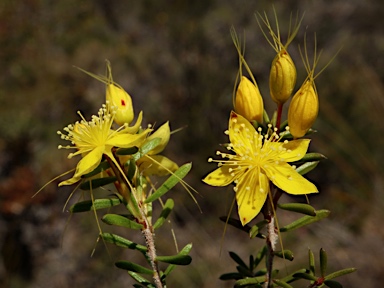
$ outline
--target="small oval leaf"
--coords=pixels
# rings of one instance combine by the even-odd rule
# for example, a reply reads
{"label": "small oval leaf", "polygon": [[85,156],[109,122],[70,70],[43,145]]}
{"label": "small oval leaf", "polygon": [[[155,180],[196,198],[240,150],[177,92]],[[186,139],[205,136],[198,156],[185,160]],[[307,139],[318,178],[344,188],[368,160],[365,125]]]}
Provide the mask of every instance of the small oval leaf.
{"label": "small oval leaf", "polygon": [[171,212],[174,206],[174,202],[173,200],[169,198],[166,202],[160,215],[153,226],[154,229],[157,229],[162,226],[167,218]]}
{"label": "small oval leaf", "polygon": [[126,261],[120,260],[122,261],[117,261],[115,264],[115,266],[121,269],[143,274],[153,275],[153,270],[149,269],[137,264],[127,261]]}
{"label": "small oval leaf", "polygon": [[310,205],[301,203],[281,203],[283,204],[278,204],[278,207],[281,209],[294,212],[305,214],[305,215],[316,216],[316,213],[315,208]]}
{"label": "small oval leaf", "polygon": [[327,263],[327,255],[324,249],[322,247],[320,250],[320,269],[321,277],[324,277],[326,275]]}
{"label": "small oval leaf", "polygon": [[[191,163],[188,163],[183,165],[170,176],[154,193],[145,200],[145,203],[150,203],[156,200],[160,197],[162,196],[175,186],[182,179],[186,176],[191,169],[192,165]],[[157,137],[153,140],[158,139]]]}
{"label": "small oval leaf", "polygon": [[114,244],[117,246],[130,249],[137,250],[144,253],[147,252],[147,247],[144,246],[131,241],[115,234],[109,233],[101,233],[100,235],[104,241]]}
{"label": "small oval leaf", "polygon": [[72,213],[87,212],[92,210],[96,210],[108,208],[121,204],[121,201],[117,198],[110,198],[106,199],[97,199],[93,201],[92,200],[88,200],[76,203],[70,207],[69,211]]}
{"label": "small oval leaf", "polygon": [[338,282],[333,280],[325,280],[324,283],[327,287],[334,288],[340,288],[344,287]]}
{"label": "small oval leaf", "polygon": [[292,261],[294,260],[294,256],[292,251],[288,250],[283,250],[285,251],[275,251],[274,254],[275,255],[280,258],[282,258],[286,260]]}
{"label": "small oval leaf", "polygon": [[311,162],[307,162],[296,168],[296,170],[300,175],[304,175],[309,172],[311,171],[318,165],[319,161],[315,161]]}
{"label": "small oval leaf", "polygon": [[133,229],[139,230],[143,228],[143,225],[129,219],[128,218],[121,215],[113,214],[106,214],[102,217],[102,221],[107,224],[110,225],[120,226],[128,228]]}
{"label": "small oval leaf", "polygon": [[347,269],[343,269],[332,273],[326,276],[325,279],[328,280],[345,275],[351,273],[355,272],[356,270],[356,268],[345,268]]}
{"label": "small oval leaf", "polygon": [[330,212],[331,211],[327,210],[323,209],[325,210],[317,210],[316,212],[316,216],[304,216],[297,220],[281,228],[280,227],[280,232],[282,232],[291,231],[301,227],[318,221],[329,216]]}
{"label": "small oval leaf", "polygon": [[171,256],[157,256],[156,259],[158,261],[176,265],[188,265],[190,264],[192,260],[191,256],[187,255],[175,255]]}

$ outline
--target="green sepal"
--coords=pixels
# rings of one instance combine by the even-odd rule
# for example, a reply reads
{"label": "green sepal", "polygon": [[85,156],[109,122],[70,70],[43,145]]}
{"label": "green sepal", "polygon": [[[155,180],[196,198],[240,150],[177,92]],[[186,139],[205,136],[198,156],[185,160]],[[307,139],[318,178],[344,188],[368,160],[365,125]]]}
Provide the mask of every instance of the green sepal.
{"label": "green sepal", "polygon": [[323,209],[325,210],[317,210],[316,212],[316,216],[304,216],[293,222],[285,226],[280,228],[280,232],[282,232],[291,231],[301,227],[318,221],[329,216],[330,212],[331,211],[327,210]]}
{"label": "green sepal", "polygon": [[181,255],[177,254],[179,255],[165,256],[157,256],[156,259],[157,261],[171,264],[178,265],[188,265],[190,264],[192,260],[191,256],[187,255]]}
{"label": "green sepal", "polygon": [[138,284],[134,284],[134,287],[143,287],[152,288],[156,288],[156,286],[151,283],[145,278],[135,272],[129,271],[128,270],[128,274],[135,280],[140,283],[144,285],[145,286],[142,286]]}
{"label": "green sepal", "polygon": [[338,282],[333,280],[325,280],[324,283],[327,287],[334,288],[340,288],[344,287]]}
{"label": "green sepal", "polygon": [[243,278],[242,274],[234,272],[230,273],[228,273],[222,274],[219,278],[219,279],[224,281],[229,280],[238,280]]}
{"label": "green sepal", "polygon": [[311,171],[318,165],[319,161],[315,161],[311,162],[307,162],[301,165],[295,169],[300,175],[304,175],[309,172]]}
{"label": "green sepal", "polygon": [[288,288],[292,288],[294,287],[285,282],[277,279],[273,279],[275,280],[272,280],[274,284],[275,283],[277,286],[278,284],[278,287]]}
{"label": "green sepal", "polygon": [[275,250],[274,255],[280,258],[282,258],[286,260],[292,261],[294,260],[294,256],[292,251],[288,250],[285,250],[281,251],[276,251]]}
{"label": "green sepal", "polygon": [[288,126],[288,120],[283,121],[280,125],[280,127],[279,130],[281,131],[285,131],[287,126]]}
{"label": "green sepal", "polygon": [[[162,196],[175,186],[176,184],[180,182],[180,180],[186,176],[191,169],[192,165],[191,163],[188,163],[183,165],[170,176],[155,192],[144,201],[144,203],[150,203],[156,200],[160,197]],[[157,137],[153,140],[158,139]]]}
{"label": "green sepal", "polygon": [[299,273],[295,273],[294,272],[293,277],[303,279],[314,281],[318,280],[317,279],[315,276],[308,273],[304,273],[298,272]]}
{"label": "green sepal", "polygon": [[356,268],[348,268],[344,269],[334,272],[330,274],[323,278],[326,280],[328,280],[345,275],[351,273],[355,272],[356,270]]}
{"label": "green sepal", "polygon": [[243,260],[234,252],[230,251],[229,254],[232,259],[238,264],[243,267],[247,268],[247,266]]}
{"label": "green sepal", "polygon": [[94,201],[90,200],[88,200],[76,203],[70,207],[69,211],[72,213],[87,212],[92,210],[96,210],[108,208],[119,205],[121,203],[120,199],[116,198],[108,198],[106,199],[95,199]]}
{"label": "green sepal", "polygon": [[316,275],[315,270],[315,260],[314,253],[309,249],[308,255],[309,257],[309,270],[312,275]]}
{"label": "green sepal", "polygon": [[159,217],[156,221],[153,226],[153,229],[157,229],[162,226],[174,207],[174,203],[173,199],[169,198],[166,202],[161,213]]}
{"label": "green sepal", "polygon": [[104,241],[114,244],[117,246],[130,249],[137,250],[143,253],[147,252],[147,247],[144,246],[131,241],[115,234],[109,233],[101,233],[100,235]]}
{"label": "green sepal", "polygon": [[87,174],[83,175],[82,178],[88,178],[98,174],[101,172],[106,170],[110,168],[108,161],[102,161],[95,169]]}
{"label": "green sepal", "polygon": [[115,262],[115,266],[121,269],[138,273],[144,274],[153,275],[153,270],[149,269],[137,264],[127,261],[122,260],[120,261]]}
{"label": "green sepal", "polygon": [[82,190],[88,190],[95,189],[99,187],[107,185],[116,181],[117,178],[114,176],[110,176],[112,177],[108,177],[93,179],[82,183],[79,187]]}
{"label": "green sepal", "polygon": [[261,221],[257,223],[253,226],[251,228],[249,232],[250,239],[252,239],[256,237],[263,239],[265,238],[265,235],[264,235],[258,232],[262,229],[262,228],[266,226],[267,223],[268,225],[268,221],[264,219],[264,220]]}
{"label": "green sepal", "polygon": [[306,153],[304,157],[297,161],[296,162],[292,162],[291,164],[298,163],[303,163],[308,162],[319,161],[327,159],[328,158],[324,155],[320,153],[314,152],[310,152],[312,153]]}
{"label": "green sepal", "polygon": [[119,155],[132,155],[138,152],[139,150],[139,148],[134,146],[134,147],[125,148],[121,148],[116,151],[116,154]]}
{"label": "green sepal", "polygon": [[[192,243],[188,243],[178,254],[179,255],[188,255],[192,248]],[[177,266],[173,264],[172,264],[168,266],[164,272],[163,276],[162,277],[164,278],[169,275],[169,273],[173,271],[173,269]]]}
{"label": "green sepal", "polygon": [[115,214],[105,214],[102,218],[101,220],[105,223],[109,225],[121,226],[127,228],[139,230],[143,228],[143,225],[134,221],[131,220],[124,216]]}
{"label": "green sepal", "polygon": [[315,208],[307,204],[299,203],[283,203],[277,205],[279,208],[284,210],[291,211],[303,214],[312,216],[316,216],[316,213]]}
{"label": "green sepal", "polygon": [[321,277],[324,277],[326,275],[327,263],[327,255],[324,249],[322,247],[320,250],[320,269]]}

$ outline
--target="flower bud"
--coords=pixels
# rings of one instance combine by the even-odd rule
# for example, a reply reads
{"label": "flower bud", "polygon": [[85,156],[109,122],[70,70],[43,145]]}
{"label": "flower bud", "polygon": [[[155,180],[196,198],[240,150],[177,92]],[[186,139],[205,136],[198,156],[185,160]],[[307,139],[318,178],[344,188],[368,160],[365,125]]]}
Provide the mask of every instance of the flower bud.
{"label": "flower bud", "polygon": [[263,120],[263,113],[264,109],[263,104],[263,100],[259,90],[257,86],[251,82],[248,78],[242,76],[241,80],[236,93],[235,104],[235,111],[244,117],[249,121],[255,120],[261,124]]}
{"label": "flower bud", "polygon": [[149,141],[155,138],[160,138],[161,140],[160,144],[148,153],[150,155],[155,155],[163,151],[167,144],[168,144],[170,137],[170,130],[169,121],[168,121],[165,123],[160,127],[152,134],[147,138],[147,141]]}
{"label": "flower bud", "polygon": [[114,117],[114,121],[119,125],[126,123],[130,124],[134,117],[134,113],[133,109],[132,100],[130,96],[124,89],[112,82],[106,84],[106,100],[109,101],[109,105],[117,107],[116,113]]}
{"label": "flower bud", "polygon": [[288,112],[288,124],[290,132],[295,138],[303,137],[306,133],[312,126],[317,117],[319,108],[319,102],[317,92],[314,84],[313,79],[307,79],[293,97],[290,104]]}
{"label": "flower bud", "polygon": [[277,54],[272,63],[269,82],[270,88],[270,92],[272,100],[278,104],[283,104],[288,100],[291,95],[293,90],[296,83],[297,74],[295,66],[292,59],[288,53],[284,48]]}

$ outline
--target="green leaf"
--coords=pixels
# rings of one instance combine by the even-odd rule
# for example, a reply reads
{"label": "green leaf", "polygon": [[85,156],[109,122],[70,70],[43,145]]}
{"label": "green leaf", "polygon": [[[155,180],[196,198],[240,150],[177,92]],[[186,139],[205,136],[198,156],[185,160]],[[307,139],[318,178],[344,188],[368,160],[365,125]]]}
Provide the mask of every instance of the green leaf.
{"label": "green leaf", "polygon": [[266,254],[267,252],[267,247],[265,246],[263,246],[259,251],[254,261],[254,267],[257,267],[260,263]]}
{"label": "green leaf", "polygon": [[325,280],[324,283],[327,287],[334,288],[341,288],[343,287],[339,282],[331,280]]}
{"label": "green leaf", "polygon": [[116,151],[116,154],[119,155],[132,155],[138,152],[139,150],[139,148],[137,147],[131,147],[127,148],[121,148]]}
{"label": "green leaf", "polygon": [[101,172],[106,170],[110,168],[110,166],[108,162],[106,161],[102,161],[93,171],[89,173],[82,176],[82,178],[88,178],[98,174]]}
{"label": "green leaf", "polygon": [[143,225],[134,221],[131,220],[124,216],[115,214],[105,214],[102,218],[101,220],[105,223],[109,225],[121,226],[126,228],[135,229],[139,230],[143,228]]}
{"label": "green leaf", "polygon": [[101,236],[103,240],[109,243],[115,244],[115,245],[120,247],[127,248],[140,251],[140,252],[145,253],[147,252],[147,247],[144,246],[131,241],[115,234],[109,233],[101,233],[100,237]]}
{"label": "green leaf", "polygon": [[309,172],[311,171],[318,165],[319,161],[315,161],[311,162],[307,162],[296,168],[296,170],[300,175],[304,175]]}
{"label": "green leaf", "polygon": [[149,269],[137,264],[127,261],[126,261],[120,260],[122,261],[117,261],[115,264],[115,266],[121,269],[143,274],[153,275],[153,270]]}
{"label": "green leaf", "polygon": [[121,201],[117,198],[109,198],[105,199],[97,199],[93,201],[92,200],[88,200],[76,203],[70,207],[69,211],[72,213],[87,212],[92,210],[96,210],[108,208],[121,204]]}
{"label": "green leaf", "polygon": [[107,185],[116,181],[116,177],[114,176],[110,177],[108,177],[93,179],[89,181],[84,182],[78,187],[82,190],[86,190],[95,189],[99,187]]}
{"label": "green leaf", "polygon": [[316,212],[316,216],[304,216],[293,222],[281,228],[280,227],[280,232],[282,232],[291,231],[301,227],[318,221],[329,216],[330,212],[331,211],[327,210],[323,209],[325,210],[317,210]]}
{"label": "green leaf", "polygon": [[324,277],[326,273],[327,265],[327,255],[325,251],[321,247],[320,252],[320,269],[321,277]]}
{"label": "green leaf", "polygon": [[288,250],[283,250],[285,251],[275,251],[274,254],[275,255],[280,258],[282,258],[286,260],[292,261],[294,260],[294,256],[292,251]]}
{"label": "green leaf", "polygon": [[[146,287],[149,287],[154,288],[156,287],[152,284],[145,278],[135,272],[129,271],[128,272],[128,273],[133,279],[142,284]],[[144,287],[142,286],[137,286],[140,287]]]}
{"label": "green leaf", "polygon": [[245,263],[235,252],[230,251],[229,254],[232,259],[238,264],[243,267],[247,268],[248,269],[247,265]]}
{"label": "green leaf", "polygon": [[263,239],[265,238],[265,235],[264,235],[258,232],[269,222],[267,220],[263,220],[252,226],[249,232],[250,238],[252,239],[256,237]]}
{"label": "green leaf", "polygon": [[307,273],[308,271],[309,270],[302,268],[304,269],[300,269],[292,273],[281,279],[280,280],[285,282],[286,283],[290,283],[298,280],[299,279],[295,277],[292,275],[303,273]]}
{"label": "green leaf", "polygon": [[327,157],[320,153],[313,152],[311,153],[306,153],[306,155],[302,158],[299,160],[295,162],[290,163],[303,163],[308,162],[319,161],[327,159]]}
{"label": "green leaf", "polygon": [[284,210],[291,211],[308,215],[312,216],[316,216],[316,213],[315,208],[307,204],[299,203],[284,203],[282,204],[278,204],[277,206],[282,209]]}
{"label": "green leaf", "polygon": [[334,272],[330,274],[325,277],[325,280],[328,280],[345,275],[356,271],[356,268],[348,268],[344,269]]}
{"label": "green leaf", "polygon": [[314,253],[309,249],[308,255],[309,257],[309,269],[311,274],[313,275],[317,274],[315,272],[315,260]]}
{"label": "green leaf", "polygon": [[192,260],[191,256],[187,255],[181,255],[177,254],[179,255],[165,256],[157,256],[156,259],[158,261],[176,265],[188,265],[190,264]]}
{"label": "green leaf", "polygon": [[161,138],[155,138],[151,140],[142,145],[137,153],[133,155],[134,162],[135,161],[136,161],[155,148],[161,143]]}
{"label": "green leaf", "polygon": [[273,281],[277,286],[278,284],[278,287],[288,288],[292,288],[294,287],[290,285],[283,281],[276,279],[274,279]]}
{"label": "green leaf", "polygon": [[298,272],[300,273],[295,273],[294,272],[293,277],[297,278],[311,280],[311,281],[315,281],[318,279],[315,276],[307,273],[302,273]]}
{"label": "green leaf", "polygon": [[166,202],[161,213],[159,217],[156,221],[153,226],[154,229],[157,229],[162,226],[167,218],[171,212],[174,206],[174,202],[173,200],[169,198]]}
{"label": "green leaf", "polygon": [[[154,193],[145,200],[145,203],[150,203],[162,196],[175,186],[178,182],[179,183],[181,179],[185,177],[191,169],[192,165],[191,163],[187,163],[182,166],[171,175]],[[157,139],[159,138],[154,138]]]}
{"label": "green leaf", "polygon": [[[186,245],[178,254],[179,255],[188,255],[192,248],[192,244],[190,243]],[[172,270],[177,266],[173,264],[172,264],[168,266],[164,273],[164,277],[168,276],[170,272],[174,271]]]}
{"label": "green leaf", "polygon": [[255,277],[243,279],[241,279],[235,282],[235,286],[233,287],[246,287],[250,285],[255,285],[251,287],[263,288],[262,283],[266,282],[265,281],[265,276],[261,276],[259,277]]}

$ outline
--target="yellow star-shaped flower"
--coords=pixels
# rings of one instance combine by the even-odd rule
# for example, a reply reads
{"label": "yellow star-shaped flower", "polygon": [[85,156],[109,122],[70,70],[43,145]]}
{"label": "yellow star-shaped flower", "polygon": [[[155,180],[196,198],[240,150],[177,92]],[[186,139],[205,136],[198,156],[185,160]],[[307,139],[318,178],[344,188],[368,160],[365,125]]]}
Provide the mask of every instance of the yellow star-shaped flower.
{"label": "yellow star-shaped flower", "polygon": [[288,163],[299,160],[305,155],[309,145],[310,139],[305,139],[279,142],[279,137],[276,132],[271,131],[271,126],[267,135],[261,135],[261,127],[257,130],[242,116],[232,111],[230,116],[228,133],[230,142],[226,149],[234,153],[225,153],[218,151],[217,155],[221,156],[224,160],[215,160],[209,159],[209,162],[219,162],[219,168],[207,175],[203,181],[212,186],[226,186],[234,182],[236,195],[236,201],[238,205],[238,211],[242,224],[245,225],[257,216],[265,202],[270,188],[270,181],[280,189],[290,194],[297,195],[313,193],[318,192],[316,186],[302,176]]}
{"label": "yellow star-shaped flower", "polygon": [[112,152],[112,148],[116,147],[121,148],[128,148],[139,145],[144,141],[151,129],[147,129],[140,133],[137,133],[140,127],[142,119],[142,114],[141,112],[135,125],[129,128],[127,124],[119,127],[116,131],[112,129],[116,108],[112,107],[107,103],[102,106],[98,113],[98,116],[93,115],[91,121],[85,120],[83,116],[79,113],[82,119],[81,121],[74,124],[69,125],[63,129],[65,133],[58,131],[61,138],[71,142],[72,146],[59,146],[59,148],[72,149],[77,149],[77,151],[68,155],[68,159],[80,154],[82,158],[78,163],[73,177],[60,183],[59,186],[73,184],[79,181],[83,175],[90,173],[100,164],[103,155],[108,156],[118,167],[119,165]]}

